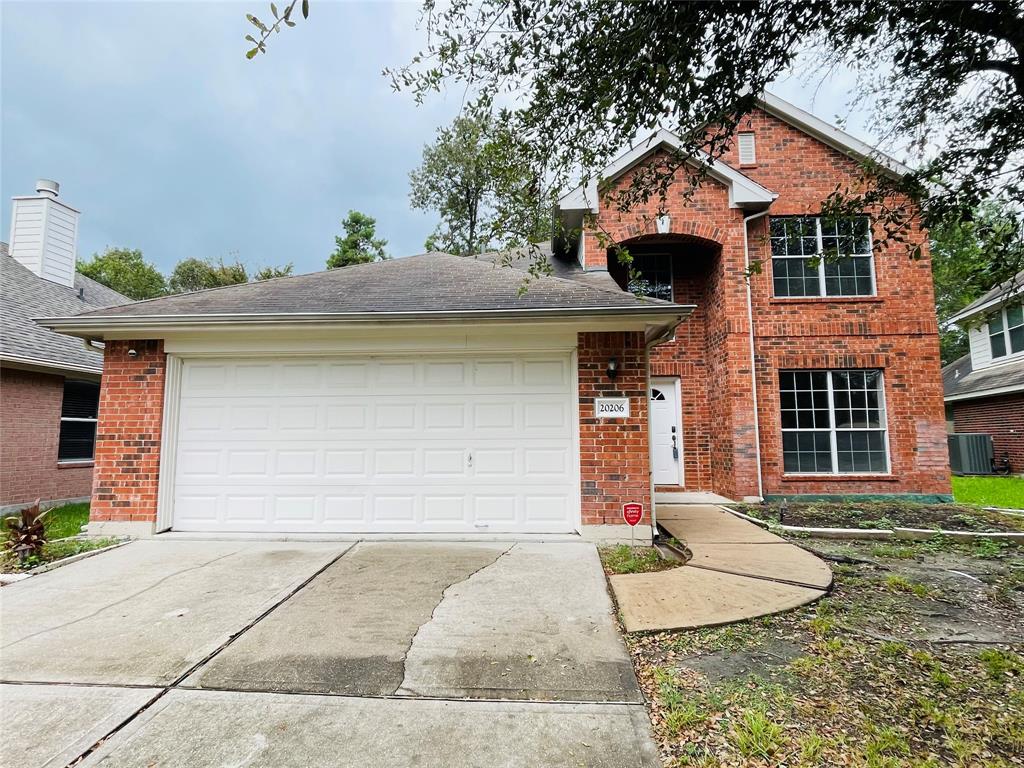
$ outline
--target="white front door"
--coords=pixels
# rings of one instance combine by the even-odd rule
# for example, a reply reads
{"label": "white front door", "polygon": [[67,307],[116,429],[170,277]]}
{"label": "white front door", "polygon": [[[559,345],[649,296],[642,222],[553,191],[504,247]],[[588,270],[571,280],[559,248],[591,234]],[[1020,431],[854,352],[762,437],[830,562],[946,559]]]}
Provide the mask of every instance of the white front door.
{"label": "white front door", "polygon": [[679,380],[671,378],[656,378],[651,381],[650,400],[650,411],[652,439],[651,457],[653,480],[656,485],[683,485],[681,420],[679,390]]}
{"label": "white front door", "polygon": [[188,531],[530,533],[568,533],[577,529],[579,485],[573,426],[575,407],[571,360],[568,352],[506,355],[312,358],[199,359],[183,361],[173,503],[173,528]]}

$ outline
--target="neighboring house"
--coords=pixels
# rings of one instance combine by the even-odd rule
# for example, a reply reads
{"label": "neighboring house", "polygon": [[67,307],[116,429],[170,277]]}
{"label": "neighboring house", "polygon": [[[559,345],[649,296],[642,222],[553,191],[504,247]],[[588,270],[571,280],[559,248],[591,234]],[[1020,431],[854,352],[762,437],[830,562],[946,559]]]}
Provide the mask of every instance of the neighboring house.
{"label": "neighboring house", "polygon": [[970,353],[944,367],[943,374],[946,407],[952,433],[986,433],[992,436],[994,457],[997,462],[1008,456],[1012,473],[1024,473],[1024,271],[1008,282],[993,289],[960,311],[950,320],[968,330]]}
{"label": "neighboring house", "polygon": [[[555,215],[585,234],[542,248],[554,275],[533,279],[521,294],[529,253],[516,253],[510,270],[479,259],[431,254],[171,297],[44,321],[48,328],[107,343],[92,531],[146,534],[162,530],[209,531],[579,534],[628,540],[622,504],[639,502],[645,511],[638,537],[650,536],[655,502],[702,490],[733,498],[884,495],[947,499],[950,491],[937,332],[929,259],[909,259],[903,245],[885,244],[873,251],[869,234],[882,235],[868,215],[833,223],[814,216],[823,199],[838,186],[854,183],[870,147],[769,95],[744,123],[736,151],[708,168],[708,178],[688,203],[680,187],[670,190],[668,216],[654,217],[654,205],[627,215],[601,203],[592,187],[562,197]],[[659,132],[618,159],[602,174],[611,185],[627,184],[635,168],[679,144],[671,133]],[[630,293],[617,258],[601,246],[590,217],[631,251],[642,278]],[[836,263],[809,263],[808,257],[833,243],[850,256]],[[749,262],[764,262],[763,272],[745,280]],[[927,245],[926,233],[915,227],[909,240]],[[895,174],[906,169],[882,157]]]}
{"label": "neighboring house", "polygon": [[79,212],[58,199],[58,184],[40,180],[37,195],[14,198],[9,245],[0,242],[0,506],[20,505],[39,498],[46,502],[88,498],[91,492],[97,411],[103,360],[102,349],[45,329],[33,322],[33,318],[81,312],[129,302],[128,298],[76,272],[76,247]]}

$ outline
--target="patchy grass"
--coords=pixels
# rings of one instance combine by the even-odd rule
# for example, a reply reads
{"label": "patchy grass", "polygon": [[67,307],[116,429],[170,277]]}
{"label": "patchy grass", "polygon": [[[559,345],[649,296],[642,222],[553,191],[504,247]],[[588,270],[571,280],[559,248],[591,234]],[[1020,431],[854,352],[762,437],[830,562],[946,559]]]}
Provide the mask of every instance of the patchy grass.
{"label": "patchy grass", "polygon": [[83,502],[56,507],[46,512],[44,523],[48,536],[51,540],[75,536],[81,533],[81,527],[88,522],[90,506],[88,502]]}
{"label": "patchy grass", "polygon": [[[900,527],[980,532],[1024,532],[1024,517],[1016,517],[961,504],[928,504],[900,501],[861,501],[835,502],[807,502],[748,504],[731,505],[740,512],[763,520],[795,526],[874,529],[889,529]],[[954,481],[963,479],[1000,480],[1014,480],[1018,478],[954,478]]]}
{"label": "patchy grass", "polygon": [[926,768],[945,766],[1000,768],[1024,765],[1024,566],[1016,548],[990,558],[977,557],[969,547],[925,542],[882,552],[870,542],[800,541],[818,550],[858,558],[864,562],[836,564],[834,591],[816,604],[785,614],[719,628],[628,635],[626,641],[647,700],[656,738],[665,766],[852,766],[856,768]]}
{"label": "patchy grass", "polygon": [[682,565],[682,562],[666,558],[654,547],[632,547],[624,544],[612,547],[601,547],[599,551],[606,574],[618,574],[645,573],[670,569]]}
{"label": "patchy grass", "polygon": [[953,476],[952,481],[954,497],[958,503],[1017,509],[1024,509],[1024,477],[990,477],[986,476],[976,477],[959,477]]}

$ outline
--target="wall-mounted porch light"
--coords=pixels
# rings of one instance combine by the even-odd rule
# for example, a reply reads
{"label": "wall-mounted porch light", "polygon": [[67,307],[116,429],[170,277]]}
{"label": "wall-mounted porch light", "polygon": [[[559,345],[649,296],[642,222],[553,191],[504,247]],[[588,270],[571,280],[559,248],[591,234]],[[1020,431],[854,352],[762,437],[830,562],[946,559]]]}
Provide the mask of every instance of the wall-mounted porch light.
{"label": "wall-mounted porch light", "polygon": [[618,371],[618,363],[617,358],[613,357],[608,360],[606,371],[608,378],[613,380],[616,378]]}

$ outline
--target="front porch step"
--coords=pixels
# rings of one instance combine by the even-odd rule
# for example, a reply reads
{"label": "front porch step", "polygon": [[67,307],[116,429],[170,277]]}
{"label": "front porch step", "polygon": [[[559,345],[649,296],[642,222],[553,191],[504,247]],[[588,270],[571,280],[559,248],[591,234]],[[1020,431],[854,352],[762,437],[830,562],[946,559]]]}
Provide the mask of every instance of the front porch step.
{"label": "front porch step", "polygon": [[726,504],[735,503],[733,500],[711,492],[655,492],[654,499],[656,504]]}

